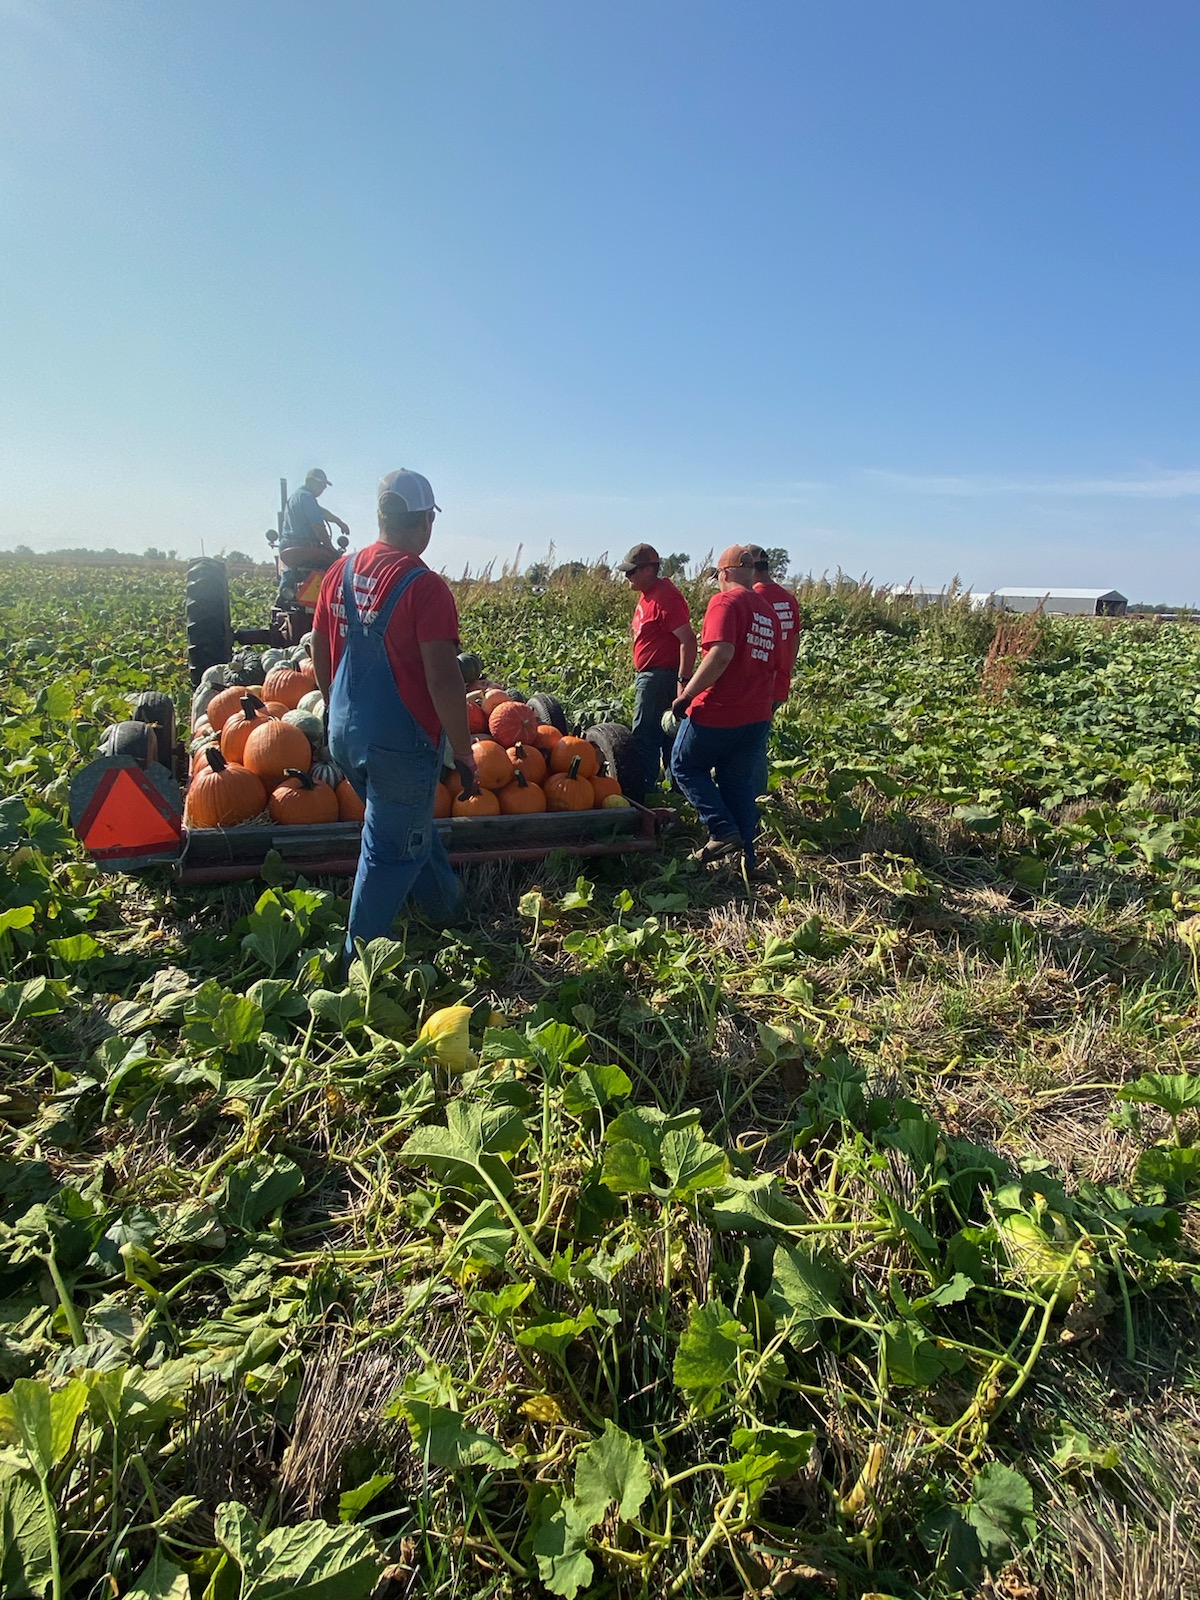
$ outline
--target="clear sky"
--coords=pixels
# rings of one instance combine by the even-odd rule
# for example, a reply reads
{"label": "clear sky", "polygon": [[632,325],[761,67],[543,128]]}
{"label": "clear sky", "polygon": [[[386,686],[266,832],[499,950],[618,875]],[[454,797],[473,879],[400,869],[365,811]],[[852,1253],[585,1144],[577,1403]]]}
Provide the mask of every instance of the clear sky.
{"label": "clear sky", "polygon": [[444,510],[429,557],[452,572],[494,558],[618,556],[642,538],[695,558],[740,538],[789,548],[794,568],[932,583],[1116,586],[1132,599],[1200,601],[1198,384],[1200,6],[1174,0],[339,0],[0,0],[0,545],[262,550],[283,477],[320,465],[334,482],[324,499],[367,542],[378,474],[402,464],[428,473]]}

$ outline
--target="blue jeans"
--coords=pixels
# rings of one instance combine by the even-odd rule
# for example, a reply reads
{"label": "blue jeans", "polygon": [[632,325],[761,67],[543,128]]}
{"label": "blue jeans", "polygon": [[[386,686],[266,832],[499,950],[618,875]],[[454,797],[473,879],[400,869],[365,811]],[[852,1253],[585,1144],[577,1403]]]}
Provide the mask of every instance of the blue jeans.
{"label": "blue jeans", "polygon": [[355,942],[386,936],[405,901],[412,896],[434,921],[449,921],[459,908],[462,893],[433,819],[435,792],[441,769],[441,753],[401,700],[385,649],[384,634],[398,598],[423,569],[411,572],[394,587],[371,628],[360,623],[351,588],[353,562],[347,562],[343,590],[348,632],[330,693],[329,744],[334,761],[342,767],[365,806],[359,859],[352,895],[345,947],[347,963],[355,956]]}
{"label": "blue jeans", "polygon": [[763,766],[770,721],[731,727],[703,726],[689,717],[684,720],[676,741],[672,761],[672,771],[683,793],[695,807],[713,840],[738,834],[744,843],[747,865],[754,867],[753,843],[758,831],[757,795],[759,779]]}
{"label": "blue jeans", "polygon": [[647,790],[657,786],[662,766],[670,773],[673,737],[662,732],[662,717],[670,708],[677,693],[677,671],[673,668],[656,668],[638,672],[635,681],[635,705],[632,732],[637,751],[641,780],[640,792],[631,797],[642,801]]}

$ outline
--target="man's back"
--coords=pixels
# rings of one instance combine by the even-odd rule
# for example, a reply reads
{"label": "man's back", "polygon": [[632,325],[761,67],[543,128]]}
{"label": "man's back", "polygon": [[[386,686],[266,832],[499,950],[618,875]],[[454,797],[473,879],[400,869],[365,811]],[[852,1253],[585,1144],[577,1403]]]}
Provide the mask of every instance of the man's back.
{"label": "man's back", "polygon": [[289,496],[285,509],[282,537],[283,547],[330,542],[324,513],[315,496],[307,487],[300,487]]}

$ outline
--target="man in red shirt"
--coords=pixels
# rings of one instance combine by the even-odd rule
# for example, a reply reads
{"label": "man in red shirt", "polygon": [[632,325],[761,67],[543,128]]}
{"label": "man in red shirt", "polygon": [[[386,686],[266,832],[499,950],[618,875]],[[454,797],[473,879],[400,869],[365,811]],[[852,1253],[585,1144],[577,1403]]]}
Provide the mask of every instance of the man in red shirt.
{"label": "man in red shirt", "polygon": [[410,892],[434,919],[448,921],[457,910],[461,892],[433,820],[435,790],[443,767],[454,762],[468,794],[474,788],[474,766],[462,677],[457,663],[458,617],[450,587],[420,559],[429,542],[437,507],[427,478],[403,468],[384,476],[377,489],[379,541],[333,564],[324,577],[313,624],[312,656],[318,685],[327,701],[330,751],[366,806],[345,947],[347,965],[356,953],[356,945],[386,935]]}
{"label": "man in red shirt", "polygon": [[708,827],[709,839],[697,855],[705,863],[744,852],[747,870],[754,868],[754,842],[758,829],[757,796],[778,670],[776,615],[753,591],[754,571],[750,550],[744,546],[732,546],[722,553],[713,569],[719,589],[707,606],[701,634],[702,660],[672,705],[676,715],[685,718],[673,749],[672,775]]}
{"label": "man in red shirt", "polygon": [[693,669],[697,651],[697,643],[686,598],[670,580],[660,575],[660,557],[653,545],[634,545],[619,568],[639,597],[632,619],[635,704],[632,732],[637,747],[640,776],[639,792],[630,797],[642,801],[646,790],[657,786],[662,765],[669,771],[673,737],[663,733],[662,718]]}
{"label": "man in red shirt", "polygon": [[[760,546],[748,546],[755,572],[754,590],[771,608],[776,616],[779,666],[773,696],[772,716],[780,709],[789,696],[801,625],[799,605],[795,594],[770,578],[770,562],[766,551]],[[759,778],[758,792],[765,795],[768,785],[768,763],[765,745]]]}

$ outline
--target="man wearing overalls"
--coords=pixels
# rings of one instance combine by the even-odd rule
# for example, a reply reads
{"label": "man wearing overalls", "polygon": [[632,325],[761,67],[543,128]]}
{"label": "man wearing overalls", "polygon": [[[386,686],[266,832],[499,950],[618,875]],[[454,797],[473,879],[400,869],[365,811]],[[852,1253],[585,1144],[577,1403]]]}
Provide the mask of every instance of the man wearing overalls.
{"label": "man wearing overalls", "polygon": [[449,586],[420,559],[429,542],[437,509],[428,479],[403,468],[385,475],[378,487],[379,541],[331,566],[324,578],[313,624],[312,656],[318,684],[328,704],[330,752],[366,806],[345,946],[347,963],[354,957],[356,944],[385,936],[410,893],[433,921],[449,921],[458,909],[461,891],[433,820],[435,791],[443,766],[457,765],[466,793],[473,791],[475,767],[468,727],[464,687],[457,661],[459,618]]}

